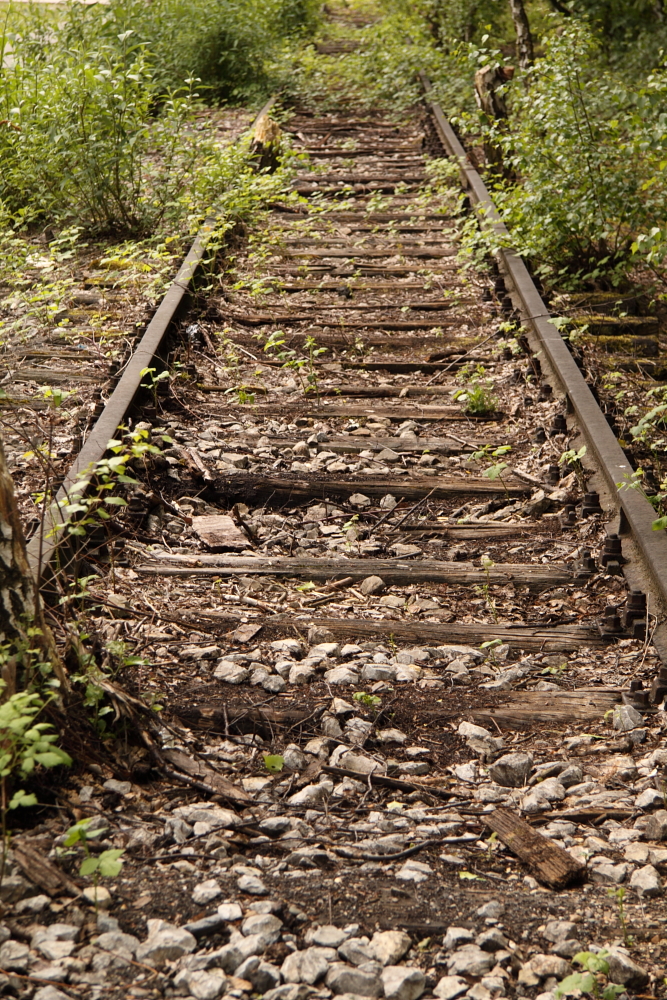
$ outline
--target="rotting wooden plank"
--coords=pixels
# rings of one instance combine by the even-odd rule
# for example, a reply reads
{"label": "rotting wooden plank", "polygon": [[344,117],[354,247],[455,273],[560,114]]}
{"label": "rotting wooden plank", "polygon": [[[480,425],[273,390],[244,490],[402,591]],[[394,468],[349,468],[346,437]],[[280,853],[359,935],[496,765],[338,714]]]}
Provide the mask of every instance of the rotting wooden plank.
{"label": "rotting wooden plank", "polygon": [[427,785],[389,777],[387,775],[373,772],[369,773],[360,772],[348,769],[324,765],[322,771],[335,777],[342,778],[348,777],[363,783],[370,783],[375,785],[382,786],[408,793],[417,792],[424,792],[435,797],[446,800],[460,797],[451,792],[431,784]]}
{"label": "rotting wooden plank", "polygon": [[[375,398],[379,399],[396,398],[434,397],[440,395],[449,397],[451,393],[451,386],[430,386],[426,387],[416,386],[407,387],[389,386],[373,386],[362,384],[348,385],[341,383],[335,386],[320,386],[319,391],[320,398],[341,397],[366,398]],[[229,393],[229,385],[201,383],[196,386],[202,392],[217,393]],[[428,372],[434,368],[440,369],[442,367],[424,363],[413,367],[418,371]],[[447,407],[449,414],[464,419],[460,407]]]}
{"label": "rotting wooden plank", "polygon": [[491,813],[482,815],[482,820],[514,854],[528,866],[538,881],[554,889],[562,889],[572,884],[583,881],[586,875],[586,868],[575,860],[569,853],[541,834],[510,810],[499,808]]}
{"label": "rotting wooden plank", "polygon": [[264,476],[240,472],[219,477],[209,487],[210,494],[218,500],[234,498],[234,502],[240,501],[255,505],[270,500],[273,504],[305,502],[312,499],[334,499],[347,501],[353,494],[361,494],[373,499],[398,492],[405,499],[420,499],[427,496],[438,499],[477,495],[486,497],[499,496],[519,497],[529,495],[532,488],[525,484],[517,485],[506,479],[505,486],[490,480],[481,478],[455,479],[442,476],[424,477],[399,477],[395,475],[356,476],[347,480],[330,478],[325,475],[312,474],[305,477],[302,472],[298,478],[291,476]]}
{"label": "rotting wooden plank", "polygon": [[202,762],[191,757],[186,753],[177,749],[161,749],[161,755],[172,767],[186,775],[210,786],[215,792],[234,804],[246,806],[252,803],[252,797],[241,787],[236,785]]}
{"label": "rotting wooden plank", "polygon": [[[428,421],[467,422],[476,422],[493,423],[499,420],[498,414],[486,418],[468,417],[460,411],[452,413],[452,408],[435,405],[415,404],[409,407],[400,405],[392,406],[352,404],[338,406],[334,404],[314,405],[312,400],[301,398],[280,400],[280,412],[294,412],[320,419],[331,417],[386,417],[397,420],[411,419]],[[268,414],[276,416],[278,401],[268,404],[247,404],[243,407],[244,413],[256,415]],[[229,413],[238,419],[239,413],[239,406],[228,398],[224,401],[216,402],[214,412],[219,416]],[[393,479],[393,485],[396,486],[397,480]]]}
{"label": "rotting wooden plank", "polygon": [[496,584],[512,582],[534,588],[543,588],[571,582],[576,578],[571,569],[540,564],[497,564],[488,569],[460,562],[441,562],[437,560],[343,559],[252,556],[183,556],[164,553],[155,564],[143,564],[136,567],[137,572],[149,575],[164,576],[249,574],[254,575],[303,576],[320,580],[344,575],[360,580],[372,575],[379,576],[388,583],[439,582],[462,585],[480,585],[488,582]]}
{"label": "rotting wooden plank", "polygon": [[249,541],[245,534],[235,523],[231,516],[223,514],[219,515],[206,515],[193,517],[192,526],[195,532],[204,544],[213,551],[235,550],[239,551],[248,548]]}
{"label": "rotting wooden plank", "polygon": [[208,704],[200,704],[191,700],[186,704],[172,704],[169,709],[184,723],[191,728],[216,732],[220,734],[256,732],[270,736],[274,727],[293,727],[318,718],[324,711],[326,706],[322,705],[314,709],[298,709],[294,708],[276,709],[226,701],[223,708],[210,703],[211,696],[209,692]]}
{"label": "rotting wooden plank", "polygon": [[42,851],[38,851],[20,839],[13,839],[11,848],[13,859],[32,883],[37,885],[52,897],[68,892],[76,896],[80,894],[81,888],[63,871],[47,859]]}
{"label": "rotting wooden plank", "polygon": [[306,632],[311,624],[328,629],[336,639],[351,638],[384,638],[391,635],[397,643],[434,645],[453,644],[478,645],[482,642],[497,639],[515,649],[548,652],[573,652],[585,647],[598,648],[608,644],[597,629],[580,626],[533,627],[525,625],[497,625],[493,623],[443,623],[428,621],[409,622],[387,618],[380,621],[358,618],[329,618],[304,615],[277,615],[264,619],[263,635],[293,635],[297,632]]}
{"label": "rotting wooden plank", "polygon": [[394,320],[390,319],[379,321],[371,320],[357,321],[332,317],[320,318],[310,315],[276,316],[272,314],[258,314],[254,315],[233,313],[220,311],[226,320],[246,326],[262,326],[280,323],[308,323],[313,327],[319,327],[361,330],[370,330],[405,331],[416,330],[429,331],[442,327],[453,327],[463,325],[469,325],[472,320],[468,317],[434,317],[429,320]]}
{"label": "rotting wooden plank", "polygon": [[[408,438],[378,438],[371,436],[336,435],[313,446],[317,451],[330,451],[341,454],[354,453],[365,450],[379,451],[390,448],[398,453],[411,453],[426,450],[433,452],[456,453],[474,450],[483,446],[481,442],[468,442],[464,444],[451,438],[417,438],[416,442]],[[232,440],[228,446],[234,450],[253,449],[257,447],[257,437],[247,438],[240,435]],[[304,438],[270,438],[270,446],[281,449],[294,446]],[[442,528],[436,521],[431,527]]]}

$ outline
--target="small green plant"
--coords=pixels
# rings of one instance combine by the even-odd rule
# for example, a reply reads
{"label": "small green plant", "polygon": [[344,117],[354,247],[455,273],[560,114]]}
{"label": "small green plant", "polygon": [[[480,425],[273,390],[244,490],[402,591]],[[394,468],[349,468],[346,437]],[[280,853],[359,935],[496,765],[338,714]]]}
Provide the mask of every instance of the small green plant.
{"label": "small green plant", "polygon": [[497,621],[497,611],[495,601],[491,594],[490,588],[491,584],[490,570],[494,567],[495,563],[488,555],[483,555],[480,561],[485,573],[486,580],[483,584],[475,586],[475,591],[479,594],[483,596],[488,608],[492,615],[495,623]]}
{"label": "small green plant", "polygon": [[616,900],[618,917],[622,932],[625,945],[629,948],[633,943],[633,938],[628,929],[626,916],[624,908],[624,900],[626,892],[625,887],[621,886],[614,888],[607,888],[607,895],[611,898]]}
{"label": "small green plant", "polygon": [[564,451],[560,456],[558,460],[558,465],[568,465],[575,474],[580,487],[584,492],[586,485],[585,474],[581,460],[587,454],[587,446],[583,445],[579,450],[571,449]]}
{"label": "small green plant", "polygon": [[[127,506],[127,501],[119,496],[109,494],[120,485],[139,485],[138,480],[127,472],[134,462],[146,460],[150,455],[161,454],[161,448],[149,442],[149,431],[141,429],[126,433],[123,439],[113,439],[108,442],[107,449],[112,452],[113,457],[103,459],[93,465],[89,469],[78,474],[77,481],[69,490],[68,496],[59,503],[63,520],[54,527],[53,531],[64,531],[67,535],[84,537],[92,528],[101,526],[113,516],[108,508],[121,508]],[[163,434],[164,443],[172,443],[172,439]]]}
{"label": "small green plant", "polygon": [[[21,807],[37,805],[37,797],[21,788],[10,794],[11,783],[17,777],[24,779],[30,776],[38,766],[49,768],[71,765],[72,761],[69,755],[57,745],[58,736],[50,723],[36,721],[48,703],[36,691],[22,691],[14,694],[0,705],[0,815],[2,826],[2,861],[0,867],[0,883],[3,879],[8,845],[7,818],[9,812]],[[6,683],[0,679],[0,696],[6,691]],[[9,653],[9,646],[2,646],[6,658]]]}
{"label": "small green plant", "polygon": [[168,381],[170,377],[169,372],[165,370],[156,375],[156,368],[152,367],[146,367],[140,371],[140,376],[147,380],[140,383],[141,387],[149,389],[153,398],[153,404],[157,407],[159,389],[161,384]]}
{"label": "small green plant", "polygon": [[250,387],[244,385],[240,385],[225,391],[225,394],[236,394],[238,403],[242,405],[255,403],[255,394],[250,391]]}
{"label": "small green plant", "polygon": [[584,971],[574,973],[562,980],[555,990],[555,997],[559,1000],[563,997],[575,994],[587,993],[601,1000],[613,1000],[625,991],[625,987],[610,983],[602,987],[599,980],[600,975],[607,976],[609,972],[609,964],[607,960],[608,952],[604,949],[599,952],[581,952],[574,956],[573,963],[582,966]]}
{"label": "small green plant", "polygon": [[278,754],[264,754],[263,757],[265,768],[272,774],[280,773],[283,769],[285,761],[283,756]]}
{"label": "small green plant", "polygon": [[79,868],[80,877],[91,877],[96,888],[100,877],[114,878],[119,874],[123,866],[122,856],[126,852],[122,849],[106,849],[98,855],[92,855],[88,842],[97,838],[107,831],[105,827],[99,827],[91,830],[90,826],[94,817],[89,817],[79,821],[68,830],[64,842],[64,847],[69,848],[80,845],[84,852],[85,856]]}
{"label": "small green plant", "polygon": [[[664,509],[664,502],[667,498],[667,478],[661,481],[659,491],[655,493],[649,493],[644,483],[645,473],[641,467],[630,474],[626,474],[624,481],[616,484],[619,491],[626,489],[632,489],[638,492],[657,510]],[[663,530],[667,529],[667,516],[663,515],[652,522],[652,530]]]}
{"label": "small green plant", "polygon": [[493,852],[497,849],[498,845],[498,835],[496,831],[493,831],[487,839],[487,859],[490,863],[493,859]]}
{"label": "small green plant", "polygon": [[353,699],[364,706],[374,710],[378,709],[382,702],[381,696],[373,695],[366,692],[357,692],[353,695]]}
{"label": "small green plant", "polygon": [[453,394],[453,398],[465,403],[464,410],[467,414],[475,416],[485,416],[496,412],[498,407],[498,399],[490,390],[489,385],[480,385],[478,384],[464,390],[458,390]]}

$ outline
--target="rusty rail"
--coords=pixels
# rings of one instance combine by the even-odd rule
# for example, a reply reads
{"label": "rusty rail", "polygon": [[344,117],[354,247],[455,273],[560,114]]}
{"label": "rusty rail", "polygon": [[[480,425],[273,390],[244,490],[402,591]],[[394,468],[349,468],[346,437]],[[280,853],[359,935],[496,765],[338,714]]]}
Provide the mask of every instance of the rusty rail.
{"label": "rusty rail", "polygon": [[[76,496],[82,496],[81,483],[106,453],[109,441],[115,437],[118,427],[122,424],[140,389],[143,371],[152,365],[172,324],[189,293],[192,281],[200,265],[217,222],[216,217],[208,217],[200,228],[191,248],[134,351],[119,381],[69,470],[56,496],[46,511],[39,529],[27,544],[27,554],[30,568],[39,586],[45,570],[49,567],[57,552],[61,540],[62,530],[68,519],[63,509],[77,486]],[[254,128],[259,119],[271,109],[278,97],[272,96],[260,110],[250,128]]]}
{"label": "rusty rail", "polygon": [[[578,429],[603,476],[620,518],[621,534],[631,535],[639,549],[644,565],[663,604],[667,605],[667,533],[651,529],[656,514],[650,503],[635,489],[619,490],[618,484],[627,481],[633,469],[561,335],[550,318],[550,314],[522,258],[510,249],[500,249],[499,261],[507,289],[524,322],[532,329],[565,397],[568,411],[576,416]],[[482,226],[494,232],[507,244],[510,240],[510,234],[501,218],[489,192],[439,105],[428,97],[432,87],[425,74],[419,74],[439,137],[450,156],[457,161],[462,182],[478,215]]]}

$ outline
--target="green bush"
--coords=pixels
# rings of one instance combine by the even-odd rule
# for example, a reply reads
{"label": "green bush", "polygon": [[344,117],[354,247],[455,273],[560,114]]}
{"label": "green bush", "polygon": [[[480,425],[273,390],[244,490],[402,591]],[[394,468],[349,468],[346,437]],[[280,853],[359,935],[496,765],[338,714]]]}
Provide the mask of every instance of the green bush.
{"label": "green bush", "polygon": [[665,183],[661,166],[665,151],[665,128],[662,109],[667,91],[667,77],[663,69],[649,77],[643,88],[631,89],[607,67],[598,42],[582,22],[572,21],[548,40],[544,55],[525,76],[517,78],[509,88],[510,116],[508,126],[484,126],[504,149],[506,164],[518,181],[498,183],[494,195],[511,233],[512,243],[532,261],[546,283],[557,283],[563,288],[602,280],[613,285],[620,283],[631,264],[635,238],[665,216]]}

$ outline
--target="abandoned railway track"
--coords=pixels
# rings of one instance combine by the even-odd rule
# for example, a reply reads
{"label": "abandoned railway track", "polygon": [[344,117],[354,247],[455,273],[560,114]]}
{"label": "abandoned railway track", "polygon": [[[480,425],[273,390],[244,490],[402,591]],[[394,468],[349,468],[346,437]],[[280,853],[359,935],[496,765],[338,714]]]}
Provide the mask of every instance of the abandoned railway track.
{"label": "abandoned railway track", "polygon": [[[197,938],[220,944],[240,910],[278,914],[290,932],[255,953],[297,991],[397,996],[549,996],[578,947],[619,938],[606,890],[627,884],[629,920],[639,920],[645,903],[662,919],[660,868],[667,860],[649,826],[659,827],[662,707],[667,685],[661,661],[667,577],[664,533],[650,532],[651,507],[638,493],[615,488],[631,468],[521,262],[507,252],[483,269],[461,263],[460,189],[431,166],[446,155],[458,160],[472,203],[488,210],[488,194],[437,106],[428,104],[405,119],[293,108],[283,128],[305,158],[293,182],[300,199],[274,203],[263,223],[220,254],[216,280],[197,293],[197,271],[212,223],[206,224],[66,477],[61,498],[100,460],[120,424],[155,448],[132,466],[140,485],[122,487],[127,506],[102,539],[95,532],[76,555],[85,561],[86,601],[101,640],[125,642],[141,658],[121,675],[134,690],[163,703],[166,726],[143,741],[152,774],[137,791],[135,815],[167,816],[167,835],[156,863],[139,844],[115,890],[128,906],[122,928],[143,933],[142,911],[131,910],[131,899],[147,897],[150,914],[173,921],[175,910]],[[617,981],[648,991],[662,957],[637,930],[637,963],[615,951]],[[44,580],[63,551],[63,533],[49,530],[68,513],[61,503],[29,544],[30,564]],[[270,969],[263,979],[244,953],[237,963],[226,957],[227,990],[265,993],[281,981]],[[345,953],[331,924],[347,939],[386,930],[401,932],[387,961],[366,940]],[[286,959],[305,944],[321,951],[313,977]],[[136,780],[131,763],[98,766],[100,777]],[[211,795],[238,810],[231,819],[206,801]],[[206,901],[225,897],[224,916],[210,917]],[[407,970],[396,988],[382,966]],[[173,974],[162,971],[158,989],[173,989]],[[570,921],[565,938],[552,927],[556,918]],[[102,802],[94,786],[81,802]],[[188,376],[158,380],[160,369]]]}

